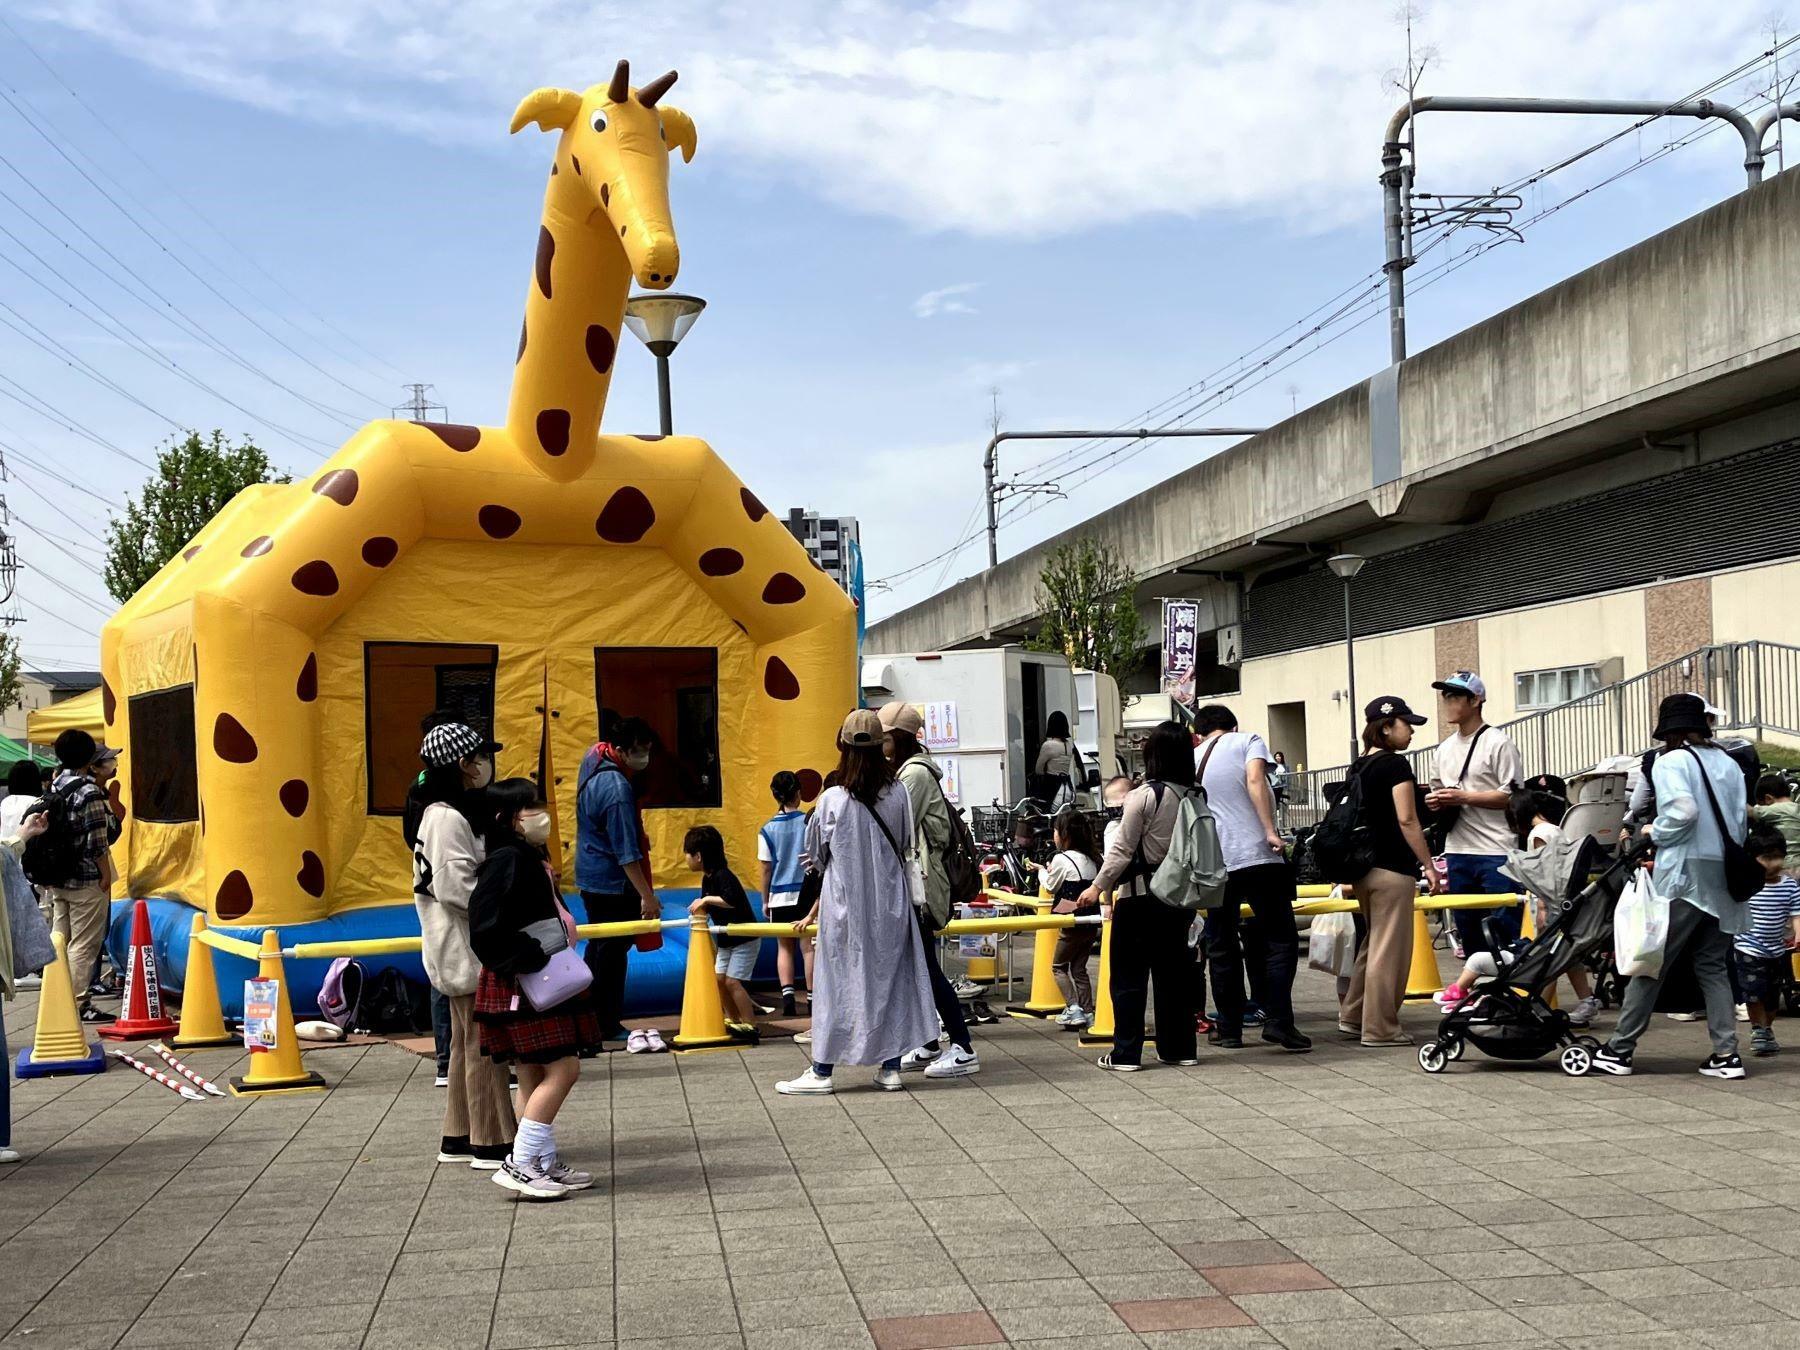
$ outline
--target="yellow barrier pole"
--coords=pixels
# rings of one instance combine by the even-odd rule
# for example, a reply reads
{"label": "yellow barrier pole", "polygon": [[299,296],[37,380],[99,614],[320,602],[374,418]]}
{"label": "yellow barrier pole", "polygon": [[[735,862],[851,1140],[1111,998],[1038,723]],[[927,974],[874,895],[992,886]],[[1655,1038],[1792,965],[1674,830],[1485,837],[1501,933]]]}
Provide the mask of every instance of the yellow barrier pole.
{"label": "yellow barrier pole", "polygon": [[[1054,1016],[1067,1006],[1052,970],[1056,945],[1061,930],[1053,928],[1039,929],[1034,941],[1032,975],[1027,999],[1024,1003],[1010,1004],[1005,1008],[1008,1014],[1016,1017],[1038,1019]],[[1029,902],[1038,912],[1038,917],[1052,917],[1049,912],[1055,902],[1047,896],[1041,894]]]}
{"label": "yellow barrier pole", "polygon": [[706,917],[697,915],[690,923],[688,949],[680,1025],[672,1046],[679,1053],[730,1047],[744,1044],[731,1036],[726,1026],[715,970],[715,949]]}
{"label": "yellow barrier pole", "polygon": [[264,931],[260,950],[258,980],[276,982],[275,1045],[273,1049],[251,1053],[248,1074],[230,1079],[230,1091],[235,1096],[310,1092],[324,1090],[328,1086],[321,1074],[303,1068],[277,932],[270,928]]}
{"label": "yellow barrier pole", "polygon": [[[1103,920],[1101,927],[1099,966],[1095,987],[1095,1011],[1093,1021],[1079,1037],[1079,1044],[1084,1047],[1111,1045],[1114,1039],[1114,1017],[1111,990],[1111,976],[1113,921],[1108,917]],[[1106,913],[1111,913],[1110,905]]]}
{"label": "yellow barrier pole", "polygon": [[13,1069],[20,1079],[66,1074],[89,1074],[105,1071],[107,1058],[101,1049],[87,1041],[80,1018],[66,950],[66,937],[59,931],[51,935],[57,958],[43,969],[33,1044],[20,1050]]}
{"label": "yellow barrier pole", "polygon": [[1407,1000],[1428,999],[1444,988],[1424,909],[1415,908],[1412,957],[1405,994]]}
{"label": "yellow barrier pole", "polygon": [[191,1048],[233,1045],[240,1039],[232,1034],[224,1021],[211,948],[204,938],[206,924],[204,915],[196,914],[193,921],[186,963],[186,974],[181,994],[179,1028],[171,1043],[176,1048]]}

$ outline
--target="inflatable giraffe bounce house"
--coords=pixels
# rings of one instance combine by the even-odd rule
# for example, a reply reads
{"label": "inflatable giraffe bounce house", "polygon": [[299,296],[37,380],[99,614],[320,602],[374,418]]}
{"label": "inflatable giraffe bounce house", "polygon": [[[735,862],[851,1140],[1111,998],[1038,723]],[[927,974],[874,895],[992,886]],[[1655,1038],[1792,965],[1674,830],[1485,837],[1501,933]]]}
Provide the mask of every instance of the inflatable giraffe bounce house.
{"label": "inflatable giraffe bounce house", "polygon": [[[629,289],[666,290],[680,269],[668,193],[670,157],[692,158],[697,135],[690,117],[661,101],[675,74],[632,89],[624,61],[609,82],[583,92],[539,88],[518,105],[511,130],[533,125],[556,136],[504,426],[372,421],[306,480],[241,492],[103,628],[105,739],[121,748],[121,894],[152,899],[161,967],[178,985],[194,912],[228,933],[279,928],[285,941],[417,934],[400,811],[419,769],[420,719],[444,707],[502,744],[495,775],[536,777],[552,807],[565,890],[572,891],[576,768],[611,717],[641,716],[658,736],[652,764],[639,783],[656,884],[674,918],[695,892],[678,844],[690,825],[716,824],[741,869],[750,867],[773,772],[793,768],[815,796],[843,713],[857,702],[854,605],[710,447],[696,438],[599,433]],[[672,929],[663,952],[634,958],[629,996],[639,1008],[675,999],[686,934]],[[323,970],[291,969],[296,1007],[308,1005]],[[239,972],[225,960],[220,989],[234,1003]]]}

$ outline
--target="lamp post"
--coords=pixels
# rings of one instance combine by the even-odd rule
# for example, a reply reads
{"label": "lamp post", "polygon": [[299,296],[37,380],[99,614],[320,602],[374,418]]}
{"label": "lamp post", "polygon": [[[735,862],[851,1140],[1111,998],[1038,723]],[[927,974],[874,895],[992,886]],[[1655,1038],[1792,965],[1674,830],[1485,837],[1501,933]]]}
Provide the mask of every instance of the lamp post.
{"label": "lamp post", "polygon": [[656,358],[657,367],[661,434],[673,434],[670,387],[669,358],[707,304],[698,297],[672,293],[634,295],[626,303],[624,323],[646,346]]}
{"label": "lamp post", "polygon": [[1342,552],[1327,559],[1327,565],[1343,583],[1346,656],[1348,679],[1347,696],[1350,710],[1351,732],[1350,763],[1355,763],[1360,749],[1360,740],[1355,690],[1355,677],[1353,635],[1351,612],[1351,581],[1368,562],[1364,556]]}

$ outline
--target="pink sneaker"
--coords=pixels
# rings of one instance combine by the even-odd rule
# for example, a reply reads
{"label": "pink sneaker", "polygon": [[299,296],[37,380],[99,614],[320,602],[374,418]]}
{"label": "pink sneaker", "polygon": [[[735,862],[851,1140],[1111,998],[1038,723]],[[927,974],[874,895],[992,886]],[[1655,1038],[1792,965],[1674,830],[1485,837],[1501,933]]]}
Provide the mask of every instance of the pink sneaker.
{"label": "pink sneaker", "polygon": [[1454,984],[1433,996],[1433,1001],[1446,1012],[1453,1011],[1467,999],[1468,993],[1459,986]]}

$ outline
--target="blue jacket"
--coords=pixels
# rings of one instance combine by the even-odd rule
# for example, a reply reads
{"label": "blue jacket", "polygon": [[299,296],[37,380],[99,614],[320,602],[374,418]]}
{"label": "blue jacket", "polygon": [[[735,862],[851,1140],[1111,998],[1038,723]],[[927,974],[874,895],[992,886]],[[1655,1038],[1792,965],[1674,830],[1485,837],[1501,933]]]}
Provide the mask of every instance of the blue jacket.
{"label": "blue jacket", "polygon": [[582,892],[635,895],[635,889],[624,874],[624,866],[644,859],[639,840],[635,794],[625,773],[614,763],[589,750],[578,775],[577,806],[576,885]]}

